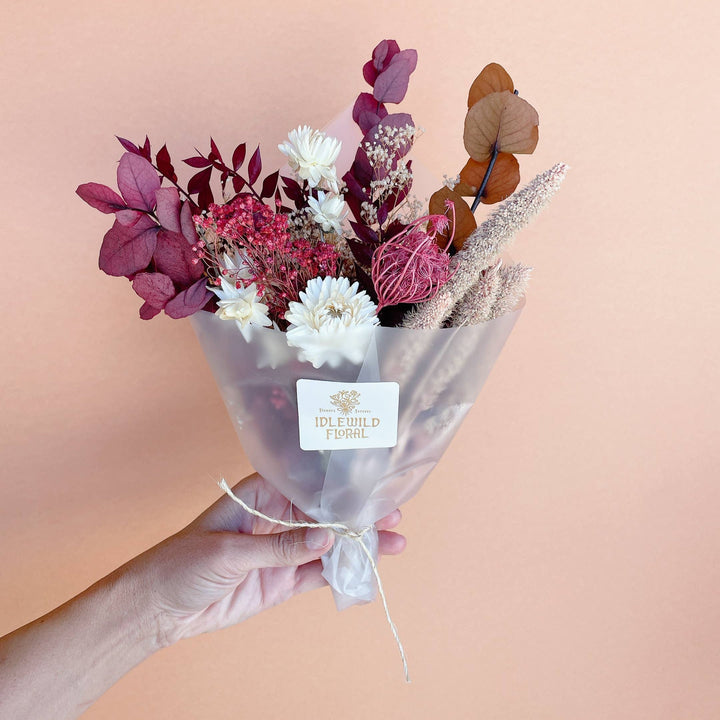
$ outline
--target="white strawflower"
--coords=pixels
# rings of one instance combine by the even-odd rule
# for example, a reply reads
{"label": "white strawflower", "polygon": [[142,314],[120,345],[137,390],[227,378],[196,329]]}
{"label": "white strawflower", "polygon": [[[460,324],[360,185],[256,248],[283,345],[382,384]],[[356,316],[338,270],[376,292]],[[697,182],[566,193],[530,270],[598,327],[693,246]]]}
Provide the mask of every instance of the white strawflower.
{"label": "white strawflower", "polygon": [[338,234],[342,234],[342,222],[348,214],[343,195],[332,195],[319,190],[317,199],[312,197],[308,198],[308,204],[313,214],[313,220],[321,226],[323,231],[327,233],[332,231]]}
{"label": "white strawflower", "polygon": [[286,333],[288,345],[302,349],[301,359],[311,362],[316,369],[327,363],[332,367],[337,367],[346,359],[356,364],[362,361],[375,326],[379,324],[375,305],[365,291],[358,292],[358,281],[351,284],[347,278],[318,277],[309,281],[305,291],[300,293],[300,302],[290,302],[285,318],[290,324]]}
{"label": "white strawflower", "polygon": [[308,126],[303,126],[289,132],[288,140],[278,146],[279,150],[287,156],[289,166],[301,180],[307,180],[310,187],[316,187],[324,180],[333,192],[338,193],[338,183],[336,173],[335,163],[341,148],[341,142],[334,138],[328,137],[321,131],[312,129]]}
{"label": "white strawflower", "polygon": [[261,302],[256,284],[252,283],[246,287],[236,287],[235,282],[229,282],[225,277],[220,276],[221,287],[211,285],[207,287],[218,297],[216,315],[225,320],[234,320],[246,340],[251,341],[252,326],[260,326],[267,327],[273,325],[268,315],[268,306]]}

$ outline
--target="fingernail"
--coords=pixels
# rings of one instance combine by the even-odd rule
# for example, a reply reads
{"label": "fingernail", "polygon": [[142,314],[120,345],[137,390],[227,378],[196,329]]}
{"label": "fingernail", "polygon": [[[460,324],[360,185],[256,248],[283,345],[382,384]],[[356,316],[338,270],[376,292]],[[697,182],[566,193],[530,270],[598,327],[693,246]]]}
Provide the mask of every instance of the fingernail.
{"label": "fingernail", "polygon": [[306,533],[305,540],[307,547],[312,550],[318,550],[324,548],[330,543],[331,535],[330,530],[323,528],[309,528]]}

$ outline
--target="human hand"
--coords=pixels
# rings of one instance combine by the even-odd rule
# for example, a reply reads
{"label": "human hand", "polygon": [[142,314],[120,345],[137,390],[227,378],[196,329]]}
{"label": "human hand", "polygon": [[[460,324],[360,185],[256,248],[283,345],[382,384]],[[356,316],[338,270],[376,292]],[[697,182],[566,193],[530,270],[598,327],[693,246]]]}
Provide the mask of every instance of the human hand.
{"label": "human hand", "polygon": [[[333,545],[334,533],[320,528],[290,530],[250,515],[225,495],[183,530],[134,559],[127,565],[146,595],[149,591],[160,645],[168,645],[182,638],[236,624],[295,595],[327,584],[321,574],[322,568],[320,558]],[[272,517],[289,520],[290,502],[256,473],[242,480],[234,489],[234,493],[252,507]],[[406,545],[404,536],[389,530],[399,523],[402,514],[397,510],[376,523],[380,554],[399,554]],[[308,520],[297,508],[292,508],[295,520]]]}

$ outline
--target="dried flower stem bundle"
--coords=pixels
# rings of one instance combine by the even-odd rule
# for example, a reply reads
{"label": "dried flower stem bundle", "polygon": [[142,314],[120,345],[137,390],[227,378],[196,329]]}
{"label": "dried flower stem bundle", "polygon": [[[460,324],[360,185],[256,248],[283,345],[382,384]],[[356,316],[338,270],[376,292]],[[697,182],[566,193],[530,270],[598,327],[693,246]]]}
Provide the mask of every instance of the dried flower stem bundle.
{"label": "dried flower stem bundle", "polygon": [[441,327],[451,313],[454,306],[461,300],[477,281],[481,272],[489,266],[510,243],[518,232],[530,222],[548,203],[559,188],[569,168],[563,163],[559,163],[540,174],[501,205],[466,241],[462,250],[455,255],[451,265],[455,272],[449,282],[445,284],[434,298],[409,312],[402,323],[403,327],[415,329],[429,329]]}

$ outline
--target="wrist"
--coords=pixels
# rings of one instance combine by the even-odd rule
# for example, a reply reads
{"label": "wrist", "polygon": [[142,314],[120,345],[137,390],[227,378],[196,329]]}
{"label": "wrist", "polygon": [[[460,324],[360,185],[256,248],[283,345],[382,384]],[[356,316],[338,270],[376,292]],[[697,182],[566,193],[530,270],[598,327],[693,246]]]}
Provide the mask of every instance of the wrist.
{"label": "wrist", "polygon": [[126,659],[127,669],[147,658],[162,647],[158,637],[156,613],[153,608],[149,591],[131,567],[123,566],[89,588],[78,598],[82,604],[85,599],[93,610],[93,620],[97,630],[96,635],[103,638],[103,644],[112,645],[115,654],[122,654]]}
{"label": "wrist", "polygon": [[171,643],[166,642],[162,613],[154,599],[154,586],[150,577],[146,577],[145,568],[134,560],[118,569],[89,589],[103,595],[108,606],[110,615],[115,619],[112,630],[116,641],[125,648],[130,657],[137,657],[139,662]]}

